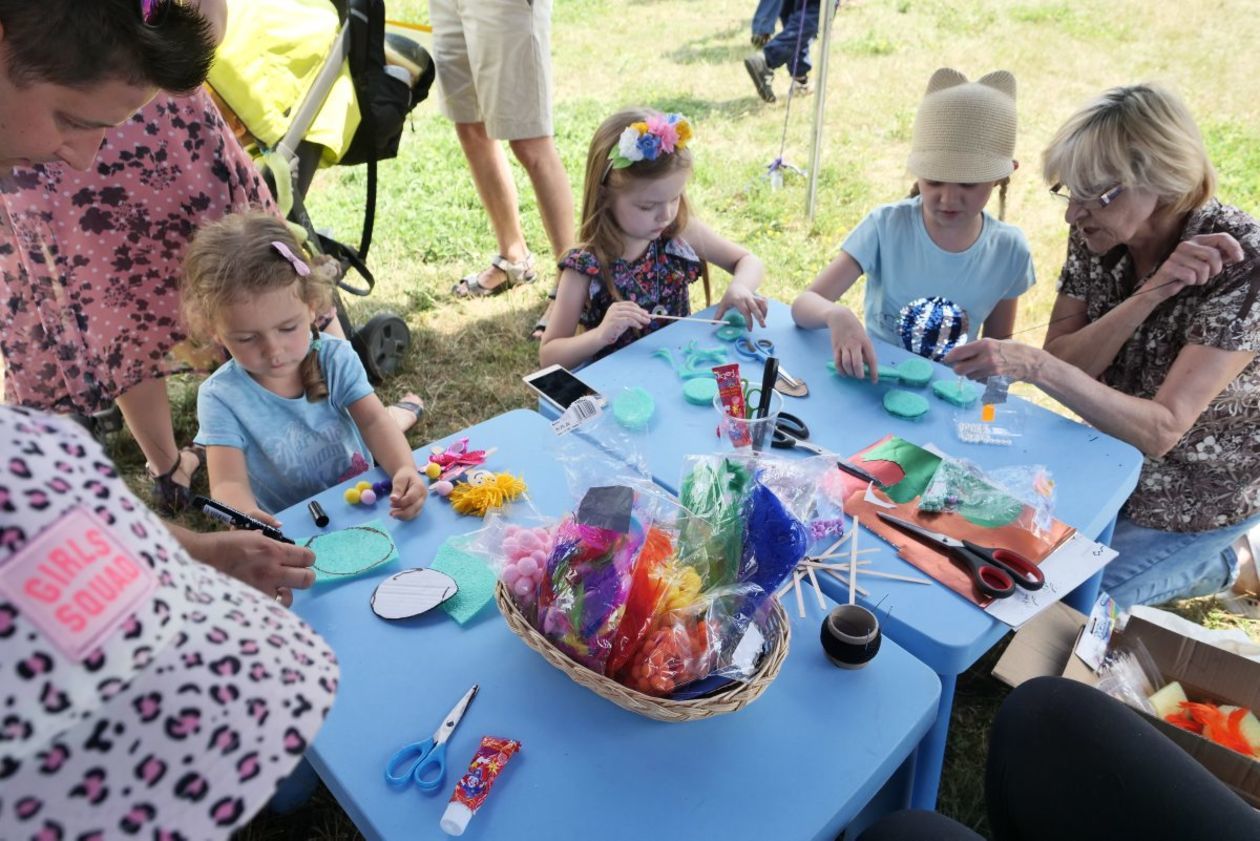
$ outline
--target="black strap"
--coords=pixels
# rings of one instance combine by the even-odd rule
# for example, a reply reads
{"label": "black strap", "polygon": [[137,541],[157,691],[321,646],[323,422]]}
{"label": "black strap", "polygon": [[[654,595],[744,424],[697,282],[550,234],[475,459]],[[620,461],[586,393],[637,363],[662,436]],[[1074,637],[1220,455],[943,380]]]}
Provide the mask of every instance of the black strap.
{"label": "black strap", "polygon": [[[365,71],[369,58],[368,46],[371,27],[375,25],[384,26],[383,9],[373,9],[371,0],[352,0],[348,9],[348,20],[350,28],[349,63],[361,111],[371,107],[371,92],[368,75]],[[365,265],[372,239],[377,193],[377,163],[374,155],[369,155],[367,162],[366,200],[363,228],[356,257],[362,266],[351,264],[369,280],[369,291],[373,283]],[[374,114],[363,112],[360,127],[368,150],[376,150],[376,128]],[[373,12],[378,12],[379,21],[373,21]]]}

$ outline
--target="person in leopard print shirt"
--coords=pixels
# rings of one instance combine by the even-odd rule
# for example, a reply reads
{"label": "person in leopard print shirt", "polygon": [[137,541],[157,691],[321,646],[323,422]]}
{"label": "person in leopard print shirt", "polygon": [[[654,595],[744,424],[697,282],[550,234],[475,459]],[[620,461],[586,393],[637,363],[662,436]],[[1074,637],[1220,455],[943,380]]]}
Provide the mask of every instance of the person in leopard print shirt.
{"label": "person in leopard print shirt", "polygon": [[1064,200],[1071,233],[1044,350],[1009,341],[984,340],[957,349],[944,360],[959,373],[977,379],[1000,374],[1031,382],[1099,429],[1136,446],[1146,456],[1138,485],[1119,516],[1112,545],[1120,554],[1105,570],[1103,585],[1123,606],[1218,593],[1247,613],[1255,609],[1256,564],[1245,536],[1260,525],[1260,301],[1260,224],[1247,213],[1215,199],[1215,175],[1198,130],[1186,106],[1175,94],[1155,84],[1112,88],[1067,121],[1044,154],[1043,172],[1055,195]]}

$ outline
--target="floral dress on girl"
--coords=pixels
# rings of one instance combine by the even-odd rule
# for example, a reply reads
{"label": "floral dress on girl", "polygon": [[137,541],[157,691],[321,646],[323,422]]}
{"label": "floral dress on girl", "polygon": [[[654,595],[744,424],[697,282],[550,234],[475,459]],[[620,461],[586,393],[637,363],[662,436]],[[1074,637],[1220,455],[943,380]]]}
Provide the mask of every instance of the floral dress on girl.
{"label": "floral dress on girl", "polygon": [[[611,280],[621,299],[636,303],[649,313],[685,316],[690,314],[689,286],[702,276],[703,262],[684,239],[660,237],[650,242],[643,255],[632,262],[617,257],[610,268]],[[600,264],[593,253],[584,249],[571,249],[559,262],[560,270],[571,269],[590,278],[587,302],[578,321],[587,330],[597,328],[616,299],[606,289]],[[594,358],[599,359],[666,325],[665,321],[654,321],[642,330],[631,330],[622,334],[616,342],[600,351]]]}

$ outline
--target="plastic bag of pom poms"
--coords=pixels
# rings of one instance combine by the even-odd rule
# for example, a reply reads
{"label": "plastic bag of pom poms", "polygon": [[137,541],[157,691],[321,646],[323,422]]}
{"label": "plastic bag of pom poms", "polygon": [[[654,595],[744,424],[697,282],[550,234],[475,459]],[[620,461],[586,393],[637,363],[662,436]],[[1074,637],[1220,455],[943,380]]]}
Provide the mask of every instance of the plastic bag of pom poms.
{"label": "plastic bag of pom poms", "polygon": [[966,343],[969,326],[969,319],[967,311],[954,302],[939,296],[914,299],[900,309],[897,321],[897,332],[904,347],[915,354],[939,361],[957,345]]}
{"label": "plastic bag of pom poms", "polygon": [[576,514],[564,517],[556,531],[553,549],[548,561],[539,594],[537,627],[559,649],[594,671],[602,673],[612,649],[613,635],[623,615],[631,584],[633,565],[646,538],[647,531],[644,495],[636,493],[625,530],[580,522]]}
{"label": "plastic bag of pom poms", "polygon": [[502,513],[491,513],[485,519],[485,526],[481,529],[464,536],[461,540],[461,549],[481,559],[507,587],[515,603],[532,624],[535,620],[537,598],[545,568],[553,546],[555,529],[559,521],[532,514],[514,514],[510,522]]}
{"label": "plastic bag of pom poms", "polygon": [[619,683],[643,693],[658,697],[668,697],[677,687],[692,683],[708,675],[711,671],[710,628],[707,605],[700,603],[687,608],[660,614],[648,631],[642,644],[616,676]]}

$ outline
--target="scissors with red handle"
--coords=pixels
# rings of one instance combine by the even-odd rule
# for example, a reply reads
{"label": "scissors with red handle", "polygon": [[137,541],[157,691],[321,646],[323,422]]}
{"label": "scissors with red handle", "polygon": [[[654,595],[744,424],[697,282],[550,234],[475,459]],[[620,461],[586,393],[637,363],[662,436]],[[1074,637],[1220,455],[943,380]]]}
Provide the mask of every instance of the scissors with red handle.
{"label": "scissors with red handle", "polygon": [[1037,565],[1019,553],[1003,548],[983,547],[965,540],[956,539],[883,512],[877,512],[880,519],[920,539],[933,544],[944,550],[952,558],[964,564],[977,588],[982,594],[995,598],[1009,598],[1017,585],[1028,590],[1039,590],[1045,583],[1044,575]]}

